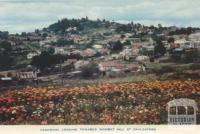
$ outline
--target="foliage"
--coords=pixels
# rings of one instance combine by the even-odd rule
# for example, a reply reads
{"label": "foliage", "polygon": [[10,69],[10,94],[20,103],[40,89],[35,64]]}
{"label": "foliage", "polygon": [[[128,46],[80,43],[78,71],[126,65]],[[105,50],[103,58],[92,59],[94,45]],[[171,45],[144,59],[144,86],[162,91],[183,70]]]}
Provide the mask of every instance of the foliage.
{"label": "foliage", "polygon": [[13,63],[13,59],[14,60],[9,54],[0,53],[0,69],[7,69],[11,67]]}
{"label": "foliage", "polygon": [[164,45],[160,44],[158,45],[156,45],[154,49],[154,53],[155,57],[163,56],[166,52],[166,47],[165,49]]}
{"label": "foliage", "polygon": [[11,53],[9,52],[13,49],[12,48],[11,44],[7,41],[4,41],[0,42],[0,52],[2,48],[2,52],[5,53]]}
{"label": "foliage", "polygon": [[74,43],[74,41],[72,40],[67,40],[61,39],[57,41],[58,42],[52,43],[56,46],[61,47],[69,45],[73,45]]}
{"label": "foliage", "polygon": [[171,36],[168,40],[167,39],[168,43],[174,43],[175,39],[172,37]]}
{"label": "foliage", "polygon": [[65,30],[71,27],[76,27],[78,31],[83,31],[84,29],[91,28],[97,28],[102,27],[106,26],[104,27],[109,27],[110,23],[104,20],[102,21],[98,19],[99,20],[94,21],[90,20],[86,17],[87,18],[77,19],[64,19],[60,20],[56,23],[53,24],[48,27],[49,30],[55,32],[55,33],[59,33],[63,34],[68,32]]}
{"label": "foliage", "polygon": [[[148,81],[140,83],[122,83],[116,84],[106,83],[99,85],[88,85],[84,87],[50,87],[40,87],[36,88],[32,87],[27,87],[20,90],[8,90],[1,93],[0,98],[0,109],[1,113],[0,120],[0,124],[14,125],[25,124],[39,125],[40,124],[68,124],[72,125],[93,124],[109,124],[107,125],[116,124],[146,124],[150,125],[155,124],[167,124],[167,111],[166,107],[167,103],[175,98],[193,98],[199,107],[200,102],[199,98],[200,84],[200,80],[194,80],[182,81],[172,80],[170,81],[156,81],[150,82]],[[197,118],[197,122],[199,122],[199,118]],[[196,113],[199,114],[199,109]]]}
{"label": "foliage", "polygon": [[88,78],[92,77],[95,73],[99,73],[99,70],[97,65],[96,64],[92,64],[87,66],[86,66],[81,69],[82,73],[82,75],[84,78]]}
{"label": "foliage", "polygon": [[123,44],[119,41],[115,42],[112,42],[108,43],[112,46],[111,47],[112,52],[117,52],[122,51],[123,47]]}
{"label": "foliage", "polygon": [[191,63],[197,61],[199,57],[199,51],[197,49],[193,49],[195,50],[185,51],[185,62],[187,63]]}
{"label": "foliage", "polygon": [[119,25],[116,29],[115,31],[118,33],[125,32],[132,32],[133,30],[133,26],[130,24],[126,24],[128,25],[122,24],[124,25]]}
{"label": "foliage", "polygon": [[31,60],[31,64],[41,70],[43,70],[48,67],[52,67],[50,66],[58,64],[60,63],[63,63],[64,61],[64,57],[61,55],[52,55],[47,52],[43,52],[38,56],[33,57],[32,62]]}
{"label": "foliage", "polygon": [[174,31],[169,32],[169,35],[176,35],[187,34],[188,35],[194,32],[200,28],[196,28],[188,27],[186,28],[181,28]]}
{"label": "foliage", "polygon": [[51,47],[49,48],[48,48],[47,52],[50,54],[54,54],[55,53],[55,49]]}
{"label": "foliage", "polygon": [[127,46],[131,45],[131,41],[130,40],[126,40],[124,43],[124,45],[128,45]]}

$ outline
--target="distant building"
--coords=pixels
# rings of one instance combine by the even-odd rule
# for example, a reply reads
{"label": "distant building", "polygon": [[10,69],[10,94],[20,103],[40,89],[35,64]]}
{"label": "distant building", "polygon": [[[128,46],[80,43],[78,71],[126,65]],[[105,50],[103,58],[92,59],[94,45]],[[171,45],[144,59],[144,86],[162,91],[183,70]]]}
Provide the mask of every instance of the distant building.
{"label": "distant building", "polygon": [[17,78],[22,79],[36,79],[37,77],[37,72],[33,71],[29,71],[31,72],[18,72],[17,74]]}
{"label": "distant building", "polygon": [[104,47],[101,45],[94,45],[93,48],[97,50],[102,49]]}
{"label": "distant building", "polygon": [[190,34],[189,36],[189,40],[195,42],[196,43],[200,43],[200,32],[196,32],[198,33]]}
{"label": "distant building", "polygon": [[87,48],[89,49],[84,50],[81,54],[81,56],[86,57],[90,57],[94,56],[97,52],[93,49]]}
{"label": "distant building", "polygon": [[75,69],[78,70],[85,66],[89,65],[91,63],[89,61],[79,60],[81,61],[77,61],[74,65]]}
{"label": "distant building", "polygon": [[37,79],[37,74],[40,72],[32,67],[27,67],[27,68],[19,70],[16,74],[16,75],[18,79],[26,80],[31,79]]}
{"label": "distant building", "polygon": [[31,59],[36,56],[41,54],[39,53],[41,52],[32,52],[28,54],[27,55],[27,59]]}
{"label": "distant building", "polygon": [[149,57],[147,56],[138,56],[136,59],[136,61],[144,61],[149,60]]}
{"label": "distant building", "polygon": [[103,72],[106,71],[112,70],[115,69],[113,70],[123,71],[127,71],[127,70],[135,72],[139,71],[143,71],[141,70],[145,71],[146,70],[141,69],[141,66],[137,64],[133,63],[122,63],[118,61],[105,61],[100,63],[99,64],[99,70]]}
{"label": "distant building", "polygon": [[175,40],[174,44],[175,43],[176,44],[183,44],[187,43],[186,39],[184,38],[180,39]]}
{"label": "distant building", "polygon": [[71,54],[69,50],[67,49],[69,48],[59,47],[55,47],[54,50],[55,52],[53,53],[57,54],[66,55],[70,55]]}

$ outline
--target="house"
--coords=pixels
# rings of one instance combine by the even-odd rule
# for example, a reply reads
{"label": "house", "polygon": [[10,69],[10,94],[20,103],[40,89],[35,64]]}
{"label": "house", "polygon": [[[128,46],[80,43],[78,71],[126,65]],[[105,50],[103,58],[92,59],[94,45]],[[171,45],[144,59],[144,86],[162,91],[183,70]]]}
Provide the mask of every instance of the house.
{"label": "house", "polygon": [[50,35],[48,36],[47,36],[45,40],[41,40],[39,43],[41,46],[49,44],[53,42],[57,42],[59,38],[58,36]]}
{"label": "house", "polygon": [[94,56],[97,52],[93,49],[89,48],[85,50],[81,53],[81,56],[86,57],[90,57]]}
{"label": "house", "polygon": [[155,46],[153,45],[146,45],[148,46],[143,46],[143,48],[144,48],[148,51],[154,51]]}
{"label": "house", "polygon": [[125,71],[135,72],[144,71],[145,71],[145,67],[139,65],[134,63],[129,63],[131,64],[125,64]]}
{"label": "house", "polygon": [[74,55],[78,54],[81,54],[83,52],[77,49],[75,50],[74,50],[70,53],[72,54],[76,54]]}
{"label": "house", "polygon": [[77,27],[70,27],[66,29],[67,32],[76,31],[77,29]]}
{"label": "house", "polygon": [[91,63],[89,61],[81,60],[77,61],[74,65],[75,69],[78,70],[85,66],[89,65]]}
{"label": "house", "polygon": [[120,51],[120,55],[122,55],[125,60],[135,59],[135,58],[138,54],[139,53],[139,49],[124,49],[121,53]]}
{"label": "house", "polygon": [[75,64],[77,61],[77,59],[68,59],[65,63],[68,65]]}
{"label": "house", "polygon": [[181,47],[180,46],[180,44],[177,44],[174,43],[170,44],[170,49],[173,49]]}
{"label": "house", "polygon": [[118,61],[104,61],[102,62],[101,62],[98,64],[99,68],[99,70],[103,72],[104,71],[108,71],[113,69],[117,69],[123,71],[127,70],[134,71],[139,71],[140,67],[141,66],[135,63],[125,63]]}
{"label": "house", "polygon": [[110,54],[110,50],[106,48],[104,48],[97,51],[102,55],[109,55]]}
{"label": "house", "polygon": [[124,71],[123,73],[120,69],[116,69],[112,68],[114,69],[108,70],[105,74],[106,76],[111,77],[119,77],[123,75],[124,75]]}
{"label": "house", "polygon": [[37,77],[37,73],[39,72],[33,71],[27,71],[25,72],[17,72],[17,78],[20,79],[36,79]]}
{"label": "house", "polygon": [[118,54],[113,54],[112,53],[111,58],[116,60],[122,58],[120,57],[124,57],[122,55]]}
{"label": "house", "polygon": [[196,43],[200,43],[200,32],[196,32],[198,33],[190,34],[188,38],[189,38],[189,40]]}
{"label": "house", "polygon": [[53,53],[57,54],[66,55],[70,55],[71,54],[69,50],[67,49],[69,48],[61,47],[55,47],[54,50],[55,52]]}
{"label": "house", "polygon": [[136,61],[146,61],[150,59],[148,56],[142,56],[144,55],[136,57]]}
{"label": "house", "polygon": [[35,79],[33,80],[37,79],[37,75],[39,72],[39,70],[37,70],[34,68],[30,66],[28,67],[17,71],[16,76],[18,79],[24,80]]}
{"label": "house", "polygon": [[101,45],[94,45],[93,48],[97,50],[102,49],[104,47]]}
{"label": "house", "polygon": [[139,49],[143,47],[143,43],[139,42],[141,43],[132,43],[132,48],[137,49]]}
{"label": "house", "polygon": [[105,62],[100,62],[98,65],[100,72],[102,72],[102,75],[105,76],[105,75],[111,77],[119,76],[123,74],[124,73],[123,71],[124,65],[117,61],[103,61]]}
{"label": "house", "polygon": [[176,44],[183,44],[187,43],[186,39],[184,38],[180,39],[175,40],[174,44],[175,43]]}
{"label": "house", "polygon": [[32,59],[32,58],[41,54],[40,52],[31,52],[27,54],[27,59]]}
{"label": "house", "polygon": [[197,48],[195,44],[193,43],[185,43],[187,44],[184,44],[184,46],[181,46],[185,49],[192,49]]}
{"label": "house", "polygon": [[141,66],[135,63],[125,63],[118,61],[103,61],[105,62],[100,62],[98,65],[99,69],[102,73],[103,75],[112,76],[116,76],[125,74],[125,72],[136,72],[145,71],[145,67],[143,66]]}

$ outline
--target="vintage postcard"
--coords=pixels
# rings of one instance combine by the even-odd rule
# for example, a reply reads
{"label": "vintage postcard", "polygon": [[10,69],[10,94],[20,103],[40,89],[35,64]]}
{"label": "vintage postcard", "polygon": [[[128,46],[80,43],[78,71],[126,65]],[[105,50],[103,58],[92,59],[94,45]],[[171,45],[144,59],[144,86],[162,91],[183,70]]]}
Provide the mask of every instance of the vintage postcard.
{"label": "vintage postcard", "polygon": [[200,10],[200,0],[142,0],[0,0],[0,133],[11,134],[64,134],[68,133],[79,134],[105,133],[110,134],[114,133],[159,134],[173,133],[180,134],[191,133],[195,134],[199,133],[200,115]]}

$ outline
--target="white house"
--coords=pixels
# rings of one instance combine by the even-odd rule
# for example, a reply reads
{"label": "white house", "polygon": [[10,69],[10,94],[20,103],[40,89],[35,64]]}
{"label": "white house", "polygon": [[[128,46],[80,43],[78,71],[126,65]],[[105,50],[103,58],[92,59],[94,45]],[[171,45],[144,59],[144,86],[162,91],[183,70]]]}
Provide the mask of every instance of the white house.
{"label": "white house", "polygon": [[89,48],[85,50],[80,54],[84,57],[89,57],[94,56],[97,52],[93,49],[92,49]]}
{"label": "white house", "polygon": [[93,48],[97,50],[102,49],[104,47],[101,45],[94,45]]}
{"label": "white house", "polygon": [[66,55],[70,55],[70,51],[66,48],[62,47],[56,47],[54,48],[55,52],[53,53],[57,54]]}
{"label": "white house", "polygon": [[186,39],[184,38],[180,39],[175,40],[174,44],[175,43],[176,44],[183,44],[187,43]]}
{"label": "white house", "polygon": [[31,59],[36,56],[40,55],[40,52],[32,52],[28,54],[27,55],[27,59]]}
{"label": "white house", "polygon": [[37,72],[35,71],[30,71],[28,72],[19,72],[17,73],[17,77],[20,79],[36,79],[37,77]]}
{"label": "white house", "polygon": [[149,60],[149,57],[147,56],[138,56],[136,59],[136,61],[144,61]]}

